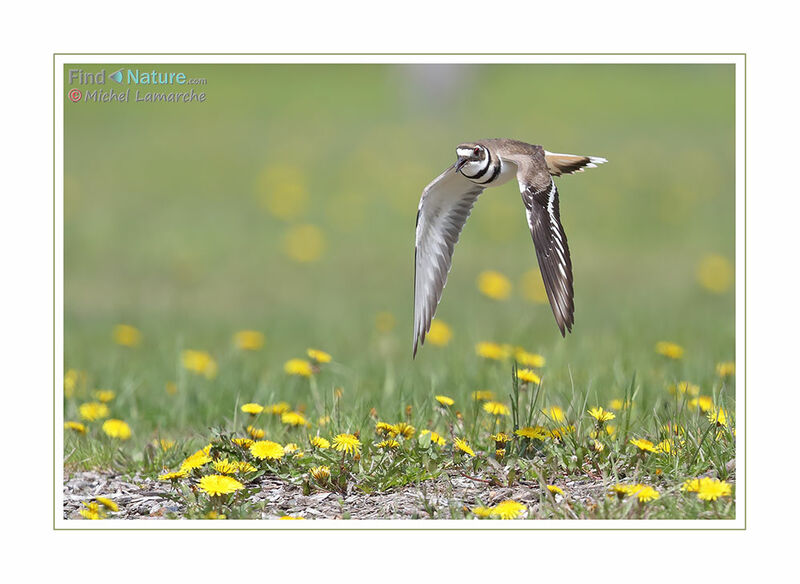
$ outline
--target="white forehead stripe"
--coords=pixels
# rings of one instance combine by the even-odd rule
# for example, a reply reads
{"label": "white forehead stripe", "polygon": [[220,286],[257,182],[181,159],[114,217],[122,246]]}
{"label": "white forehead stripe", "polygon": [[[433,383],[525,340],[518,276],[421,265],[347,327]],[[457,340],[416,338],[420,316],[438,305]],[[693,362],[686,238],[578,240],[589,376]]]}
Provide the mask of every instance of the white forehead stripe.
{"label": "white forehead stripe", "polygon": [[460,148],[456,150],[458,156],[467,157],[472,155],[473,153],[473,149],[466,149]]}

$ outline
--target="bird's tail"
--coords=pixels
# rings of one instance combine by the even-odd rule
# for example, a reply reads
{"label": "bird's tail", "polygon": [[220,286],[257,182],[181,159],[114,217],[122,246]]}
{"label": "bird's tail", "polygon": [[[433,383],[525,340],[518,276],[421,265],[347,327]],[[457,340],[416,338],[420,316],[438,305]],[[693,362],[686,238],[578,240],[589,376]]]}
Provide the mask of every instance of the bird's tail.
{"label": "bird's tail", "polygon": [[559,176],[563,174],[571,174],[577,172],[583,172],[585,168],[593,168],[608,161],[607,159],[598,157],[586,156],[580,156],[567,154],[553,153],[545,151],[545,159],[549,171],[552,176]]}

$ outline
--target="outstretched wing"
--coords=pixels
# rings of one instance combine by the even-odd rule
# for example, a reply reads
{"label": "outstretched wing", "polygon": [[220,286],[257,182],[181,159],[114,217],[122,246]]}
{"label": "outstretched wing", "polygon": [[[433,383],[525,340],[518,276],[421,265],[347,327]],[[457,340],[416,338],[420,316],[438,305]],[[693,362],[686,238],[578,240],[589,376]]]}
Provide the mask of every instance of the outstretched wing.
{"label": "outstretched wing", "polygon": [[549,184],[543,188],[530,184],[520,184],[522,198],[526,208],[528,221],[547,295],[561,334],[565,336],[565,329],[570,331],[574,322],[574,298],[572,265],[566,235],[561,224],[558,193],[555,183],[551,178]]}
{"label": "outstretched wing", "polygon": [[451,265],[453,252],[463,226],[467,219],[476,200],[485,188],[468,180],[451,166],[424,189],[417,214],[415,253],[414,314],[413,355],[424,341],[443,291]]}
{"label": "outstretched wing", "polygon": [[549,172],[552,176],[560,176],[563,174],[573,174],[577,172],[582,172],[587,168],[595,168],[599,165],[608,162],[605,158],[590,156],[580,156],[567,154],[553,153],[544,150],[545,161]]}

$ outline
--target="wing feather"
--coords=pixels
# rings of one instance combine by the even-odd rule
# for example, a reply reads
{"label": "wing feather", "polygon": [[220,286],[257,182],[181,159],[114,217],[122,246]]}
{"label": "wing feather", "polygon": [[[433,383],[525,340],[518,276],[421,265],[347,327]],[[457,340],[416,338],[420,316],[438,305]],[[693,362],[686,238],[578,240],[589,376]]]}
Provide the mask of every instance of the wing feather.
{"label": "wing feather", "polygon": [[543,188],[538,188],[532,184],[520,184],[522,198],[526,208],[529,225],[536,252],[538,262],[549,301],[561,334],[565,336],[565,330],[571,331],[574,320],[574,295],[572,265],[566,235],[560,221],[560,208],[557,189],[554,181],[550,178],[550,184]]}
{"label": "wing feather", "polygon": [[455,244],[478,196],[485,188],[468,180],[455,170],[454,164],[445,171],[424,189],[417,214],[415,253],[414,317],[413,352],[415,357],[419,345],[423,344],[442,294],[451,265]]}

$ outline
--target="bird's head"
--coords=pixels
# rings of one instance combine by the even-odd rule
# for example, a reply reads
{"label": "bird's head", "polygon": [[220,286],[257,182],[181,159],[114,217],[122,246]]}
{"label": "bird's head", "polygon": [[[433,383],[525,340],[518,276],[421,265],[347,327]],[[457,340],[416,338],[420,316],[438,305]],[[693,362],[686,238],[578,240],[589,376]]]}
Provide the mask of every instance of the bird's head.
{"label": "bird's head", "polygon": [[467,177],[473,176],[485,167],[488,161],[488,150],[483,146],[476,143],[463,143],[456,148],[457,160],[455,167],[456,172],[460,171]]}

